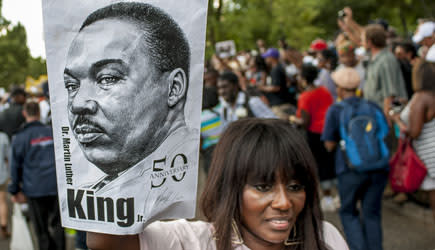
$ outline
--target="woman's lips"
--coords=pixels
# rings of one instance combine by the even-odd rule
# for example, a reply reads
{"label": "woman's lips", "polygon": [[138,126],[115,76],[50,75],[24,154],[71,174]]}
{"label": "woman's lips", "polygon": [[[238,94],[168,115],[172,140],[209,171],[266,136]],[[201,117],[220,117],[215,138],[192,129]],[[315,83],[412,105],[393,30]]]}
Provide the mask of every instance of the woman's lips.
{"label": "woman's lips", "polygon": [[288,230],[290,227],[290,223],[288,219],[270,219],[266,221],[271,225],[271,226],[273,229],[281,231],[284,230]]}

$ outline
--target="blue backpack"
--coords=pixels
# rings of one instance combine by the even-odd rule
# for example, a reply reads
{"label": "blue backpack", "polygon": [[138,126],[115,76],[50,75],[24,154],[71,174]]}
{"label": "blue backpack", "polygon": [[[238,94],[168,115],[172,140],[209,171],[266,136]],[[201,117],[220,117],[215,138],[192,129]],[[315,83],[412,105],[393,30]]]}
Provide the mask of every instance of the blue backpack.
{"label": "blue backpack", "polygon": [[352,103],[344,101],[338,104],[342,107],[340,115],[340,134],[341,138],[340,145],[347,159],[348,166],[352,169],[362,172],[384,169],[388,168],[389,152],[384,140],[388,133],[389,127],[383,112],[374,104],[362,99],[357,102]]}

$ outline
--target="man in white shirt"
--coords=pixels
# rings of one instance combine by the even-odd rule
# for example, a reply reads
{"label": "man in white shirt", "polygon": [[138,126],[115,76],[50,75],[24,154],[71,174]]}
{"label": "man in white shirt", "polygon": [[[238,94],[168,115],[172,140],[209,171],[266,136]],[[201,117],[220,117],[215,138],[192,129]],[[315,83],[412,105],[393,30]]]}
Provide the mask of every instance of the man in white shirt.
{"label": "man in white shirt", "polygon": [[220,102],[217,108],[225,126],[232,122],[242,118],[250,117],[273,118],[277,118],[270,108],[257,96],[250,96],[240,90],[238,83],[239,83],[238,77],[232,72],[227,71],[221,74],[219,77],[217,85]]}

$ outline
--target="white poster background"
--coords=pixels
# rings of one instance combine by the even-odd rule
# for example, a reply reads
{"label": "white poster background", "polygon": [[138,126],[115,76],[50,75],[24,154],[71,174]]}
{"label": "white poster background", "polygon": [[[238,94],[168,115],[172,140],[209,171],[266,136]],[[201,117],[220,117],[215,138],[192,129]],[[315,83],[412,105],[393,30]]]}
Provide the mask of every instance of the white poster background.
{"label": "white poster background", "polygon": [[[141,232],[146,225],[158,219],[181,218],[193,217],[195,211],[198,158],[200,119],[202,91],[203,65],[207,8],[207,1],[199,0],[145,0],[139,1],[89,0],[43,0],[44,30],[46,48],[53,130],[55,147],[57,176],[62,223],[64,227],[82,230],[115,234],[133,234]],[[172,180],[169,172],[163,189],[150,189],[150,172],[143,173],[143,181],[137,179],[127,187],[121,186],[100,194],[96,192],[87,193],[86,184],[95,183],[106,175],[86,159],[73,134],[69,125],[67,108],[68,96],[63,75],[69,48],[73,40],[77,35],[80,27],[88,15],[98,9],[117,2],[141,2],[150,4],[163,10],[175,20],[184,32],[189,42],[191,52],[190,69],[190,78],[185,109],[185,122],[190,131],[194,131],[194,135],[189,135],[193,140],[187,142],[175,141],[165,142],[172,152],[171,158],[180,149],[187,150],[188,168],[182,182],[177,183]],[[67,189],[74,191],[73,196],[82,206],[86,218],[80,218],[78,208],[76,203],[73,219],[68,208],[67,195]],[[97,200],[111,198],[113,202],[113,221],[109,221],[108,211],[111,207],[104,202],[104,211],[98,211]],[[126,216],[128,212],[127,198],[134,198],[134,224],[127,226],[128,220]],[[167,159],[166,163],[157,162],[158,167],[165,171],[170,170],[171,159]],[[163,156],[170,154],[160,147],[157,153]],[[72,181],[72,185],[67,183],[67,174]],[[79,198],[79,190],[83,190],[81,202]],[[70,159],[65,158],[68,153],[72,153]],[[65,143],[65,138],[70,139],[70,144]],[[119,212],[117,205],[117,200],[120,200]],[[179,156],[176,165],[182,160]],[[67,162],[71,164],[66,167]],[[93,212],[94,216],[88,214]]]}

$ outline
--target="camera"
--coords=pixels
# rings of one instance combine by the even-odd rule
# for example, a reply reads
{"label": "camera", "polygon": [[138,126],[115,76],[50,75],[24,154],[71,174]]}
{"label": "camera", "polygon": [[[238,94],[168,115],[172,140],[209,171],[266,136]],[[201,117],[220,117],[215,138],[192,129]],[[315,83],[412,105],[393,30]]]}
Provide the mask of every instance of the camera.
{"label": "camera", "polygon": [[405,105],[397,99],[393,99],[392,104],[391,102],[391,107],[389,111],[389,113],[390,115],[399,114],[403,109]]}
{"label": "camera", "polygon": [[345,11],[344,10],[340,10],[339,12],[338,10],[338,17],[339,19],[343,19],[346,15]]}

